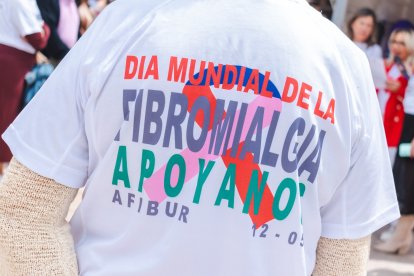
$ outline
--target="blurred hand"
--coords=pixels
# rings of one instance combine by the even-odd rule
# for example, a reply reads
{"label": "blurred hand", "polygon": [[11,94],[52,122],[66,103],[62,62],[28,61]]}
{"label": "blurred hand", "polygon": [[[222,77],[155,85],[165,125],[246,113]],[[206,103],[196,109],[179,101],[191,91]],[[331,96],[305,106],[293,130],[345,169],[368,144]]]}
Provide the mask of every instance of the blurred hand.
{"label": "blurred hand", "polygon": [[414,158],[414,138],[411,143],[411,150],[410,157],[413,158]]}
{"label": "blurred hand", "polygon": [[386,82],[386,89],[392,92],[396,92],[400,89],[401,85],[401,83],[396,80],[388,79]]}
{"label": "blurred hand", "polygon": [[39,51],[37,52],[36,53],[36,63],[39,64],[48,63],[48,58],[45,56]]}

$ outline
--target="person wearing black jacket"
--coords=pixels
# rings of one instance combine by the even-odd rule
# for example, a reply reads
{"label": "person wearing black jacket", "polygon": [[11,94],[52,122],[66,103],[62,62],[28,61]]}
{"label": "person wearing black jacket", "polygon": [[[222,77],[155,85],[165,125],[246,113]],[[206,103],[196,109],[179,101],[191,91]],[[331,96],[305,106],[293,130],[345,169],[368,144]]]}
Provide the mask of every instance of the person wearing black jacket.
{"label": "person wearing black jacket", "polygon": [[46,47],[41,51],[47,58],[52,59],[59,61],[68,53],[70,49],[62,40],[59,35],[57,30],[59,22],[60,16],[60,11],[59,0],[36,0],[42,17],[45,22],[51,29],[50,36]]}
{"label": "person wearing black jacket", "polygon": [[[59,62],[68,53],[74,42],[73,40],[79,37],[79,14],[75,2],[70,0],[66,1],[52,0],[36,0],[40,10],[43,19],[50,27],[51,32],[49,40],[46,47],[42,52],[48,58]],[[60,29],[59,23],[63,23],[66,28]],[[68,42],[65,38],[67,39],[68,36],[73,42]],[[69,23],[74,25],[72,29],[72,25],[68,28]]]}

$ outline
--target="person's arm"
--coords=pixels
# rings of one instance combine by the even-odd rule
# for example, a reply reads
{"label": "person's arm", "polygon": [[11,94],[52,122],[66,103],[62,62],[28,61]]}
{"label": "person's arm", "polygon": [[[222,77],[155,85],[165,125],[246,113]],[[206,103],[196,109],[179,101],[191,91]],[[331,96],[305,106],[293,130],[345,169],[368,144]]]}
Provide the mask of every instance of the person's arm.
{"label": "person's arm", "polygon": [[69,206],[76,194],[77,190],[62,185],[48,178],[40,176],[13,159],[10,164],[0,186],[0,247],[4,258],[2,270],[3,275],[63,275],[67,276],[78,275],[78,269],[73,240],[69,226],[65,219]]}
{"label": "person's arm", "polygon": [[40,33],[36,33],[25,36],[25,38],[31,45],[34,49],[39,50],[40,50],[46,47],[50,34],[50,29],[45,23],[43,26],[43,31]]}
{"label": "person's arm", "polygon": [[388,79],[386,82],[386,89],[389,91],[402,97],[404,97],[405,91],[408,84],[408,81],[403,77],[399,77],[399,78],[395,80],[393,79]]}
{"label": "person's arm", "polygon": [[315,276],[338,275],[343,276],[359,276],[366,275],[366,267],[369,255],[371,237],[368,236],[363,238],[354,240],[321,238],[318,243],[316,262],[315,268],[312,275]]}

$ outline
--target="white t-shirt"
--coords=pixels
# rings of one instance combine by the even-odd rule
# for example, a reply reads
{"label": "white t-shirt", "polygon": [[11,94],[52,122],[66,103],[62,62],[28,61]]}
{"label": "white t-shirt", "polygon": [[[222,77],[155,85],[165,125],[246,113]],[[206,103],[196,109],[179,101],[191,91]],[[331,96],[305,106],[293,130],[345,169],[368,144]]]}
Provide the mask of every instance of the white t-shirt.
{"label": "white t-shirt", "polygon": [[371,72],[375,87],[379,89],[384,89],[385,85],[387,79],[385,69],[383,65],[384,62],[382,56],[382,51],[380,46],[376,44],[370,46],[366,43],[354,42],[366,55],[370,64]]}
{"label": "white t-shirt", "polygon": [[366,55],[367,55],[368,59],[382,59],[382,51],[381,47],[377,44],[371,45],[369,45],[366,43],[355,42],[356,45],[362,50],[363,50]]}
{"label": "white t-shirt", "polygon": [[304,0],[258,1],[245,0],[147,1],[119,0],[107,8],[61,63],[34,99],[19,116],[3,136],[18,160],[38,173],[70,187],[86,186],[84,198],[71,223],[81,275],[310,275],[314,267],[317,242],[321,236],[339,239],[354,239],[366,236],[399,216],[398,208],[382,124],[374,87],[370,77],[369,66],[364,54],[331,23],[310,7]]}
{"label": "white t-shirt", "polygon": [[409,78],[408,86],[407,86],[404,98],[403,107],[404,105],[404,112],[411,115],[414,115],[414,75],[411,75],[410,80]]}
{"label": "white t-shirt", "polygon": [[42,27],[43,21],[39,10],[35,0],[0,0],[0,43],[29,53],[36,53],[35,49],[22,37],[32,34],[42,32]]}

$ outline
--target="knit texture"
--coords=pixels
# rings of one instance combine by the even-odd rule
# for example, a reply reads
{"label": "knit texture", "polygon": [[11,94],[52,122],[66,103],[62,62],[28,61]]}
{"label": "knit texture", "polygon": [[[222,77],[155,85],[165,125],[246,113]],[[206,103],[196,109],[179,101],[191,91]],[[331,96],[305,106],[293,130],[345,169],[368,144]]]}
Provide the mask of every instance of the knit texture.
{"label": "knit texture", "polygon": [[0,248],[2,260],[1,264],[0,275],[62,275],[67,276],[78,275],[78,269],[73,240],[69,226],[65,219],[69,206],[76,194],[77,190],[62,185],[52,180],[41,176],[31,171],[16,160],[12,160],[0,186]]}
{"label": "knit texture", "polygon": [[[66,276],[79,275],[73,241],[69,231],[69,226],[65,220],[68,209],[78,190],[61,185],[50,179],[38,175],[25,167],[16,160],[12,160],[0,188],[0,256],[3,260],[0,264],[0,275],[5,276],[36,275],[62,275]],[[366,264],[369,256],[370,236],[356,240],[341,240],[321,238],[318,244],[316,265],[312,276],[357,276],[366,274]]]}
{"label": "knit texture", "polygon": [[361,276],[366,275],[366,267],[369,256],[371,236],[353,240],[338,239],[320,238],[317,249],[316,265],[312,276]]}

